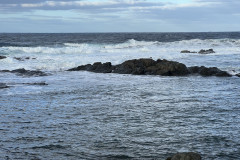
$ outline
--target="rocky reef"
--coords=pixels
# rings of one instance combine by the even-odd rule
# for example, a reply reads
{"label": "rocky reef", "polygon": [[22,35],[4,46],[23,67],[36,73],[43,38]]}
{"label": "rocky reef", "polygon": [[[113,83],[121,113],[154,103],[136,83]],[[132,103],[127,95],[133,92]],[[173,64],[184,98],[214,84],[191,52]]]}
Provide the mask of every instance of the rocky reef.
{"label": "rocky reef", "polygon": [[92,65],[90,64],[78,66],[78,67],[67,70],[70,71],[87,71],[99,73],[114,73],[123,74],[144,75],[151,75],[172,76],[179,76],[196,75],[196,74],[204,76],[213,76],[224,77],[228,77],[232,76],[228,73],[229,72],[223,71],[215,67],[210,67],[208,68],[203,66],[199,67],[197,66],[191,67],[187,67],[185,64],[174,61],[170,61],[163,59],[164,60],[159,59],[155,61],[155,60],[148,58],[150,59],[137,59],[129,60],[117,65],[113,65],[109,62],[104,63],[98,62],[97,62]]}

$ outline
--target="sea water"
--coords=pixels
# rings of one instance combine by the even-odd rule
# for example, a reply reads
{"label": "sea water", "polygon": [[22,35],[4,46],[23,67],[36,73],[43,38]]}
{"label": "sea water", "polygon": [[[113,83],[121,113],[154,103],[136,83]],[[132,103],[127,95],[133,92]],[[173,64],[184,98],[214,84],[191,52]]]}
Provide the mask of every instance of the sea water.
{"label": "sea water", "polygon": [[[128,33],[42,34],[0,34],[0,55],[8,57],[0,60],[0,70],[12,70],[22,68],[29,70],[38,70],[46,72],[49,76],[20,76],[12,73],[0,72],[0,83],[6,84],[10,88],[0,89],[0,159],[92,159],[165,159],[177,152],[199,152],[204,159],[215,159],[219,160],[238,159],[240,155],[240,116],[240,78],[235,76],[226,78],[193,76],[172,77],[158,76],[140,76],[132,75],[92,73],[83,71],[75,72],[69,72],[65,70],[81,65],[96,62],[110,62],[115,65],[130,59],[145,58],[174,60],[183,63],[187,66],[198,66],[217,67],[228,72],[233,75],[240,73],[240,33],[234,33]],[[183,50],[197,51],[212,48],[216,53],[204,55],[191,53],[179,53]],[[33,85],[38,83],[45,83],[49,85]]]}

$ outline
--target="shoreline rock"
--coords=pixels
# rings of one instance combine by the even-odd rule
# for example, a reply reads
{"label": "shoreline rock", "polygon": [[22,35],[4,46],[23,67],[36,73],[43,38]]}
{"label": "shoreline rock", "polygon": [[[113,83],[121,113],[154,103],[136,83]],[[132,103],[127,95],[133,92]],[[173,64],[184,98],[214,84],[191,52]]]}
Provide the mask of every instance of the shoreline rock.
{"label": "shoreline rock", "polygon": [[165,160],[201,160],[202,158],[200,154],[192,152],[185,152],[181,153],[178,153],[172,156],[173,157],[169,157]]}
{"label": "shoreline rock", "polygon": [[135,59],[131,60],[128,60],[120,64],[116,65],[112,65],[111,62],[102,63],[100,62],[95,62],[92,66],[91,64],[83,65],[67,70],[68,71],[88,71],[98,73],[114,73],[123,74],[144,75],[151,75],[172,76],[182,76],[193,75],[198,74],[204,76],[230,77],[231,77],[231,75],[225,71],[220,70],[216,67],[210,67],[208,68],[203,66],[199,67],[198,66],[190,67],[186,67],[186,65],[185,64],[174,61],[170,61],[163,59],[164,60],[159,59],[155,61],[156,60],[150,59]]}

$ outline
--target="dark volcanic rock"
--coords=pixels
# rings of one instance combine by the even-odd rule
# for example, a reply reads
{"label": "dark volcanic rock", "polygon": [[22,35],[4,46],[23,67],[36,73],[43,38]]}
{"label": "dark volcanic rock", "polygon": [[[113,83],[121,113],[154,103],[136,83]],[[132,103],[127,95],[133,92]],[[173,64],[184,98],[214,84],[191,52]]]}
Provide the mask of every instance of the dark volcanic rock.
{"label": "dark volcanic rock", "polygon": [[197,53],[202,54],[209,54],[214,53],[216,52],[212,49],[204,50],[203,49],[201,50]]}
{"label": "dark volcanic rock", "polygon": [[189,71],[194,74],[199,74],[203,76],[211,76],[226,77],[231,77],[231,76],[228,72],[224,71],[221,70],[216,67],[210,67],[208,68],[204,66],[199,67],[197,66],[192,66],[194,67],[189,67]]}
{"label": "dark volcanic rock", "polygon": [[70,69],[67,71],[76,71],[83,70],[100,73],[115,73],[124,74],[145,75],[153,75],[174,76],[182,76],[187,75],[190,73],[187,68],[184,64],[172,61],[162,60],[158,59],[160,60],[155,61],[151,59],[132,59],[134,60],[129,60],[124,62],[121,64],[114,66],[112,66],[110,62],[105,63],[97,62],[92,65],[89,64]]}
{"label": "dark volcanic rock", "polygon": [[178,153],[176,154],[172,157],[167,158],[166,160],[201,160],[202,159],[200,154],[191,152],[186,152],[182,153]]}
{"label": "dark volcanic rock", "polygon": [[3,59],[8,58],[5,56],[0,56],[0,60]]}
{"label": "dark volcanic rock", "polygon": [[155,61],[151,59],[132,59],[134,60],[129,60],[122,63],[123,64],[116,65],[115,70],[114,69],[113,73],[126,74],[130,74],[141,75],[146,74],[147,71],[146,71],[148,67],[154,66],[156,65],[156,61]]}
{"label": "dark volcanic rock", "polygon": [[228,77],[232,76],[230,74],[215,67],[211,67],[209,68],[202,66],[200,67],[196,66],[187,68],[184,64],[178,62],[165,60],[157,59],[159,60],[155,61],[151,59],[132,59],[134,60],[129,60],[122,63],[118,65],[113,65],[112,66],[110,62],[105,63],[97,62],[92,65],[90,64],[79,66],[75,68],[70,69],[67,71],[79,71],[81,70],[94,72],[101,73],[115,73],[124,74],[145,75],[153,75],[172,76],[185,76],[191,74],[199,74],[203,76],[213,76],[224,77]]}
{"label": "dark volcanic rock", "polygon": [[9,86],[8,86],[4,83],[0,83],[0,89],[9,88]]}
{"label": "dark volcanic rock", "polygon": [[240,77],[240,73],[239,73],[237,74],[235,75],[239,77]]}
{"label": "dark volcanic rock", "polygon": [[146,73],[149,74],[154,75],[171,76],[184,76],[189,74],[190,73],[188,69],[184,64],[177,62],[174,61],[160,60],[161,59],[157,60],[155,66],[151,66],[146,69]]}
{"label": "dark volcanic rock", "polygon": [[14,73],[21,76],[47,76],[47,74],[41,71],[39,71],[25,70],[23,67],[22,69],[18,69],[10,71],[11,70],[1,70],[0,72],[5,72]]}

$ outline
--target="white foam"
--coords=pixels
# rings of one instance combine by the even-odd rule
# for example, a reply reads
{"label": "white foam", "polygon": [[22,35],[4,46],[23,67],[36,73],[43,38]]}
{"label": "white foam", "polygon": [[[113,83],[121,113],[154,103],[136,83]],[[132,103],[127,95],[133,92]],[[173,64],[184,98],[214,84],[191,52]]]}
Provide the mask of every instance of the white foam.
{"label": "white foam", "polygon": [[[115,44],[103,44],[71,43],[66,43],[62,46],[56,46],[48,47],[44,46],[34,47],[0,47],[0,53],[6,54],[8,58],[1,60],[0,70],[5,69],[15,69],[19,68],[32,69],[36,69],[54,71],[64,70],[84,64],[93,63],[97,61],[104,62],[110,61],[114,64],[120,63],[126,60],[137,58],[147,58],[151,57],[154,59],[159,59],[157,58],[180,61],[186,59],[191,60],[191,57],[196,56],[203,56],[196,54],[183,54],[179,52],[182,50],[198,51],[201,49],[206,49],[213,48],[217,53],[209,55],[204,55],[205,57],[215,55],[229,55],[240,54],[240,40],[228,39],[214,39],[204,40],[196,39],[179,41],[171,42],[141,41],[137,41],[132,39],[123,43]],[[25,57],[37,58],[23,61],[19,61],[13,58],[15,57]]]}

